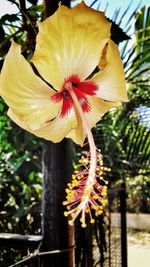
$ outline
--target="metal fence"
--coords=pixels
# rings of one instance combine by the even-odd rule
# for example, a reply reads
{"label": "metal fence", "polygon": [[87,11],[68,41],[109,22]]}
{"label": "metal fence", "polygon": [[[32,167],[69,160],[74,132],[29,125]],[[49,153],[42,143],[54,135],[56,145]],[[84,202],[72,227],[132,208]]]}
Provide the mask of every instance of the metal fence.
{"label": "metal fence", "polygon": [[[109,190],[108,199],[108,208],[105,214],[101,215],[97,220],[95,225],[88,224],[90,225],[86,229],[82,229],[81,226],[76,225],[76,267],[127,267],[127,243],[126,220],[126,195],[125,186],[123,183],[122,186]],[[0,234],[0,247],[7,252],[9,250],[12,255],[16,256],[16,253],[21,253],[22,256],[29,255],[33,255],[30,253],[36,249],[40,243],[41,239],[41,236],[23,236],[12,234]],[[40,266],[39,257],[35,258],[34,254],[29,261],[16,266],[30,266],[34,267]],[[1,262],[1,267],[9,267],[9,259],[5,262]],[[10,257],[10,262],[13,263],[12,257]]]}
{"label": "metal fence", "polygon": [[127,241],[126,218],[126,195],[125,186],[123,183],[122,186],[109,190],[109,200],[108,209],[105,215],[102,216],[99,223],[99,228],[98,239],[94,240],[93,258],[94,260],[93,267],[127,267]]}

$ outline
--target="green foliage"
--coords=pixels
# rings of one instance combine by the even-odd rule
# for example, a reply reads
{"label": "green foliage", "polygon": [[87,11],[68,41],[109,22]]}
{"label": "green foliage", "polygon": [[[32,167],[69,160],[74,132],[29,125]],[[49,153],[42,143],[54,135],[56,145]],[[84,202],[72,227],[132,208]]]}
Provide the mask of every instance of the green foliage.
{"label": "green foliage", "polygon": [[[108,176],[111,181],[120,181],[131,176],[133,181],[135,176],[135,183],[138,188],[139,179],[136,178],[144,174],[147,180],[147,186],[150,181],[149,172],[150,174],[150,164],[149,160],[150,150],[150,134],[149,130],[150,128],[149,107],[150,100],[149,91],[150,79],[149,81],[150,61],[150,48],[148,44],[150,28],[149,13],[150,8],[143,7],[140,11],[135,14],[135,39],[136,41],[129,49],[128,40],[122,48],[122,56],[124,63],[129,96],[129,102],[123,105],[123,107],[106,115],[98,125],[95,131],[97,142],[102,149],[102,152],[104,156],[104,160],[107,166],[111,167],[112,171]],[[137,189],[137,194],[140,195],[141,203],[146,196],[149,200],[150,194],[144,192]],[[144,212],[149,211],[148,207],[141,204],[139,209]],[[127,188],[132,191],[132,186]],[[136,185],[135,190],[136,191]]]}
{"label": "green foliage", "polygon": [[[25,234],[38,234],[41,230],[41,217],[40,213],[41,205],[42,183],[41,172],[41,141],[37,138],[21,129],[10,120],[6,114],[7,108],[1,98],[0,100],[0,129],[1,127],[0,136],[0,197],[0,232],[7,232]],[[36,32],[36,20],[42,13],[42,5],[35,5],[37,1],[29,1],[34,3],[28,8],[20,6],[17,1],[10,1],[18,7],[18,13],[11,15],[7,14],[1,17],[0,22],[0,67],[3,63],[3,59],[7,52],[10,46],[10,42],[12,38],[18,43],[22,44],[24,54],[27,56],[31,54],[34,47]],[[31,38],[32,42],[29,41]]]}
{"label": "green foliage", "polygon": [[129,93],[130,101],[130,106],[132,105],[133,107],[137,106],[138,107],[141,105],[149,106],[150,104],[150,97],[149,93],[150,79],[149,81],[150,73],[150,48],[149,44],[150,38],[150,25],[149,14],[150,8],[148,7],[143,7],[140,11],[135,14],[135,32],[134,39],[135,37],[135,42],[132,46],[129,51],[124,50],[123,55],[122,55],[125,62],[125,67],[126,77],[128,84]]}
{"label": "green foliage", "polygon": [[133,177],[128,177],[126,181],[127,186],[127,190],[128,198],[127,203],[128,207],[128,211],[133,212],[143,212],[150,213],[150,196],[149,192],[150,184],[150,179],[148,176],[144,175],[140,174],[142,175],[135,176],[132,178]]}
{"label": "green foliage", "polygon": [[41,184],[41,165],[40,161],[41,157],[41,146],[39,140],[38,140],[29,134],[23,131],[13,123],[9,119],[6,115],[5,112],[6,107],[0,99],[0,124],[1,128],[0,137],[0,183],[0,196],[1,194],[0,203],[0,217],[4,220],[0,220],[0,231],[3,232],[31,233],[31,232],[38,233],[40,229],[40,204],[42,187]]}
{"label": "green foliage", "polygon": [[36,23],[37,19],[38,19],[44,16],[43,15],[44,8],[42,4],[38,5],[36,5],[37,1],[31,0],[33,1],[28,1],[33,5],[31,5],[27,8],[25,3],[24,1],[20,1],[10,0],[18,9],[18,13],[14,14],[6,14],[1,17],[0,22],[0,59],[1,57],[0,64],[0,69],[2,66],[3,62],[3,58],[7,53],[10,46],[10,42],[12,38],[18,43],[22,44],[22,49],[26,57],[26,55],[31,56],[34,49],[35,44],[35,40],[37,32],[37,27]]}

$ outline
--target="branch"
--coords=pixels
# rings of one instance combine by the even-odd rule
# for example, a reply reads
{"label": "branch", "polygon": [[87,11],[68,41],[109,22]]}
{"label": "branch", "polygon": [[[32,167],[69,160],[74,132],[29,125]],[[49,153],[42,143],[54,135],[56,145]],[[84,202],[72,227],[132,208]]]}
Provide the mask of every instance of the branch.
{"label": "branch", "polygon": [[[45,17],[47,17],[51,15],[58,9],[58,5],[60,2],[60,0],[51,1],[49,0],[44,0],[45,8]],[[62,5],[64,5],[70,7],[70,0],[63,0],[61,1]]]}

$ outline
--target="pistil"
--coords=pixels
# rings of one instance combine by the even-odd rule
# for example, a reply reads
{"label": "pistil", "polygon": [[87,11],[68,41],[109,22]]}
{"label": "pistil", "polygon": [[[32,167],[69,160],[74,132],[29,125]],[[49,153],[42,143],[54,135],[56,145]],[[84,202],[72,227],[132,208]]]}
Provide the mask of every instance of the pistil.
{"label": "pistil", "polygon": [[[67,83],[65,89],[69,93],[71,98],[72,98],[73,104],[75,111],[82,122],[82,126],[87,136],[90,150],[89,153],[84,152],[84,156],[81,157],[78,167],[75,166],[75,170],[72,183],[68,183],[68,187],[66,190],[67,194],[66,201],[62,204],[67,205],[68,212],[65,212],[66,217],[70,215],[69,225],[70,223],[72,225],[77,216],[81,213],[81,219],[82,227],[86,227],[86,213],[88,213],[90,217],[90,222],[94,224],[94,220],[92,217],[91,209],[95,209],[95,214],[98,215],[102,213],[102,208],[106,203],[104,197],[106,194],[106,184],[103,179],[102,176],[104,169],[102,166],[102,161],[101,156],[95,145],[94,139],[91,131],[79,101],[75,93],[71,83]],[[82,170],[83,166],[85,168]],[[100,180],[100,182],[97,181]]]}

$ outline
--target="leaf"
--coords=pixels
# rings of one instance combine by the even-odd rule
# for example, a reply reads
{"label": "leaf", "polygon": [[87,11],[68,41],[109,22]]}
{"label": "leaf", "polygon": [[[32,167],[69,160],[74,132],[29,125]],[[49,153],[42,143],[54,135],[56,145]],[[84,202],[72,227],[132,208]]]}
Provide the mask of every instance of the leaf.
{"label": "leaf", "polygon": [[34,5],[37,5],[38,0],[27,0],[28,2]]}
{"label": "leaf", "polygon": [[111,39],[117,44],[118,44],[123,41],[131,39],[130,38],[117,24],[109,19],[108,20],[112,22],[111,31]]}
{"label": "leaf", "polygon": [[98,1],[99,0],[95,0],[90,4],[90,8],[91,7],[97,3]]}
{"label": "leaf", "polygon": [[17,15],[18,14],[13,14],[9,15],[11,14],[5,14],[7,15],[3,15],[0,20],[0,24],[5,24],[6,21],[13,22],[19,21],[20,20]]}

